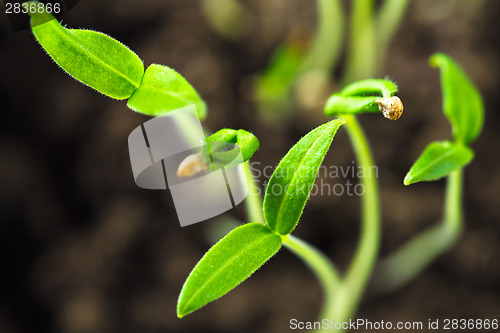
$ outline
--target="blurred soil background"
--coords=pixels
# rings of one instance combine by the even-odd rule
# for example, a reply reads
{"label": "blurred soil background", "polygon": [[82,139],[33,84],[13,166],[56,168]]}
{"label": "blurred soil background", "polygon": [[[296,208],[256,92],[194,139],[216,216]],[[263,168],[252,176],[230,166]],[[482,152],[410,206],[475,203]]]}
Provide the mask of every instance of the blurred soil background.
{"label": "blurred soil background", "polygon": [[[300,261],[284,249],[245,283],[219,300],[181,320],[176,317],[176,300],[189,271],[224,229],[228,219],[246,220],[243,205],[221,217],[180,229],[169,191],[142,190],[135,185],[129,162],[127,139],[130,132],[149,118],[127,109],[125,101],[112,100],[71,79],[50,60],[28,31],[11,33],[6,16],[2,14],[0,29],[0,211],[0,333],[56,332],[73,333],[102,332],[241,332],[289,332],[289,320],[313,321],[319,313],[322,297],[318,281]],[[428,57],[437,50],[449,53],[462,65],[484,95],[487,119],[481,137],[473,145],[477,157],[465,170],[464,208],[467,222],[465,232],[455,248],[434,263],[410,285],[393,294],[365,299],[356,317],[377,321],[423,321],[448,318],[500,319],[500,170],[499,166],[500,2],[496,0],[413,0],[389,51],[383,73],[398,82],[405,110],[401,119],[393,123],[376,114],[359,117],[371,141],[378,167],[383,209],[383,256],[441,218],[445,181],[403,186],[403,177],[428,142],[451,138],[450,127],[442,113],[439,71],[428,66]],[[258,136],[262,146],[253,159],[260,167],[275,166],[290,147],[313,127],[327,121],[320,110],[296,110],[287,122],[267,123],[260,118],[252,98],[252,83],[256,74],[265,67],[272,52],[296,25],[312,34],[316,23],[315,2],[300,0],[251,0],[242,2],[249,13],[239,39],[229,39],[219,34],[208,24],[200,2],[192,0],[97,1],[83,0],[62,19],[68,27],[93,29],[107,33],[132,48],[147,64],[158,63],[173,67],[189,80],[209,105],[209,115],[203,125],[211,132],[224,127],[248,129]],[[295,233],[327,253],[341,269],[345,269],[354,251],[359,233],[359,198],[352,196],[318,195],[311,198]],[[352,167],[353,156],[346,133],[340,129],[324,165]],[[350,179],[326,179],[333,184]]]}

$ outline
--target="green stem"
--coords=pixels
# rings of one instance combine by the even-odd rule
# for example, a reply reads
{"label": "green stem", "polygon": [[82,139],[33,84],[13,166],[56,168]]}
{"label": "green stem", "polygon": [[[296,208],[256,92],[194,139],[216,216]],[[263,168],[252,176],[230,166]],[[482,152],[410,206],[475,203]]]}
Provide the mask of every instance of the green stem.
{"label": "green stem", "polygon": [[377,293],[382,293],[394,291],[404,286],[418,275],[439,256],[452,247],[460,236],[463,225],[463,220],[461,204],[462,200],[462,169],[458,169],[449,175],[447,184],[445,204],[444,218],[441,224],[432,227],[413,238],[407,243],[383,261],[377,269],[373,285]]}
{"label": "green stem", "polygon": [[246,204],[247,215],[250,222],[259,222],[265,224],[262,207],[262,199],[260,193],[260,188],[252,172],[250,164],[250,159],[244,163],[246,180],[248,188],[248,192],[247,196],[245,200]]}
{"label": "green stem", "polygon": [[195,109],[194,111],[186,112],[179,113],[173,118],[178,127],[179,131],[190,144],[192,147],[196,147],[201,146],[204,142],[200,142],[198,137],[193,136],[192,133],[199,133],[199,126],[200,121],[197,115]]}
{"label": "green stem", "polygon": [[291,235],[282,236],[283,245],[303,260],[306,265],[311,269],[318,279],[324,291],[324,296],[325,296],[323,308],[320,318],[328,318],[334,310],[335,299],[341,287],[341,279],[336,269],[329,259],[317,249],[303,241]]}
{"label": "green stem", "polygon": [[[358,285],[358,290],[369,279],[371,271],[377,258],[380,239],[380,206],[378,189],[377,176],[369,144],[365,135],[355,116],[345,116],[347,130],[351,140],[357,159],[359,168],[364,171],[364,176],[361,180],[365,192],[362,198],[362,216],[361,239],[354,260],[347,273],[347,279],[348,283],[351,281]],[[362,290],[357,291],[362,292]]]}
{"label": "green stem", "polygon": [[446,195],[445,209],[444,218],[445,219],[444,224],[446,228],[454,238],[458,238],[461,233],[463,226],[462,198],[463,176],[463,170],[464,169],[460,168],[449,175],[447,184]]}
{"label": "green stem", "polygon": [[343,37],[344,15],[341,1],[337,0],[317,0],[317,6],[318,24],[314,41],[298,71],[298,76],[312,70],[320,70],[328,75],[335,65],[339,58],[340,54]]}
{"label": "green stem", "polygon": [[328,318],[336,322],[344,322],[353,317],[360,302],[364,291],[374,269],[378,254],[380,242],[380,208],[377,177],[370,148],[365,135],[357,120],[354,116],[347,115],[343,117],[346,121],[345,124],[355,152],[358,163],[358,167],[363,170],[364,175],[361,179],[361,183],[365,191],[362,200],[362,215],[361,234],[359,244],[351,264],[347,271],[343,288],[340,289]]}
{"label": "green stem", "polygon": [[350,37],[347,54],[346,70],[344,76],[343,85],[362,79],[375,76],[376,72],[377,58],[375,39],[374,18],[374,0],[353,0],[352,4],[350,28]]}

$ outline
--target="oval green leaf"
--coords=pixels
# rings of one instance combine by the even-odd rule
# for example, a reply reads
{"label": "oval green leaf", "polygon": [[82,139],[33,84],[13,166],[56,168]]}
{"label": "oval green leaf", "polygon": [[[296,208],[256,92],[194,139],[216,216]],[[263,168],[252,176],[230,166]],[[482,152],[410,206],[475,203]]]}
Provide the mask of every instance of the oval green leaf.
{"label": "oval green leaf", "polygon": [[434,142],[428,145],[421,155],[417,160],[405,177],[404,182],[405,185],[409,185],[416,182],[437,180],[466,165],[473,159],[474,155],[473,151],[465,145],[457,144],[447,141],[442,142]]}
{"label": "oval green leaf", "polygon": [[372,113],[379,112],[381,111],[375,101],[380,97],[365,97],[349,96],[345,96],[341,94],[333,94],[327,101],[325,105],[324,110],[325,114],[329,116],[335,116],[347,114]]}
{"label": "oval green leaf", "polygon": [[368,79],[364,80],[358,81],[352,83],[343,88],[340,94],[346,96],[374,96],[391,97],[398,92],[398,87],[393,81],[385,79]]}
{"label": "oval green leaf", "polygon": [[[139,86],[144,73],[144,67],[140,58],[131,50],[116,40],[102,33],[90,30],[68,29],[62,26],[51,14],[43,12],[30,13],[32,30],[36,39],[54,61],[69,74],[77,80],[112,98],[119,99],[128,99]],[[29,3],[39,3],[35,1]]]}
{"label": "oval green leaf", "polygon": [[267,226],[259,223],[250,223],[236,228],[223,238],[208,251],[193,269],[184,284],[179,297],[177,307],[177,314],[180,319],[190,313],[219,298],[234,288],[247,278],[273,256],[282,247],[281,237],[272,232]]}
{"label": "oval green leaf", "polygon": [[293,231],[298,222],[311,191],[319,168],[332,142],[334,136],[338,129],[345,121],[342,119],[336,119],[314,129],[305,136],[295,145],[290,150],[281,161],[271,177],[266,189],[263,206],[265,219],[270,228],[281,235],[286,235]]}
{"label": "oval green leaf", "polygon": [[207,143],[214,142],[219,142],[232,143],[238,145],[241,151],[244,162],[250,159],[253,155],[258,149],[260,144],[256,136],[249,132],[241,129],[239,130],[229,129],[225,128],[218,131],[210,136],[206,138]]}
{"label": "oval green leaf", "polygon": [[266,102],[275,100],[287,95],[292,84],[304,55],[304,49],[297,43],[288,43],[277,48],[272,56],[268,66],[255,82],[255,91],[257,100]]}
{"label": "oval green leaf", "polygon": [[446,116],[452,125],[453,136],[456,141],[463,143],[468,144],[475,140],[479,135],[482,129],[484,121],[484,106],[480,93],[461,67],[449,56],[443,53],[437,53],[430,57],[430,64],[434,67],[438,67],[441,72],[441,83],[443,94],[443,108]]}
{"label": "oval green leaf", "polygon": [[189,83],[186,79],[177,72],[169,67],[156,64],[153,64],[147,68],[139,88],[134,92],[128,101],[128,107],[135,111],[152,116],[160,116],[165,114],[170,111],[194,104],[201,121],[206,117],[207,109],[204,102],[193,87]]}
{"label": "oval green leaf", "polygon": [[291,98],[292,87],[298,75],[300,66],[304,58],[304,49],[299,42],[288,41],[276,49],[271,57],[267,66],[257,77],[254,83],[254,93],[258,111],[263,119],[272,123],[282,121],[290,110],[293,98]]}
{"label": "oval green leaf", "polygon": [[324,110],[325,114],[329,116],[334,116],[346,114],[374,113],[382,111],[377,104],[376,101],[381,97],[389,98],[394,96],[398,89],[397,85],[390,80],[384,79],[366,79],[349,84],[339,93],[335,93],[330,97],[325,105]]}

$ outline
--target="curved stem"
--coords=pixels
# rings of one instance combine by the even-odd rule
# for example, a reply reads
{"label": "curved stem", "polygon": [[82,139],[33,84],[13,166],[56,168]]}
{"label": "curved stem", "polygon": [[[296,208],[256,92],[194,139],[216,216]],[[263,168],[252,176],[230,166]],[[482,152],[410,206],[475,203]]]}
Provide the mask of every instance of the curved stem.
{"label": "curved stem", "polygon": [[369,144],[364,133],[355,117],[353,116],[346,117],[346,127],[356,154],[359,168],[363,171],[364,177],[362,177],[361,182],[365,190],[362,200],[362,215],[361,238],[354,260],[349,269],[346,278],[348,282],[352,281],[361,286],[366,283],[377,258],[380,239],[380,208],[376,168],[374,164]]}
{"label": "curved stem", "polygon": [[358,162],[358,166],[363,172],[364,177],[360,179],[365,191],[362,200],[362,217],[361,234],[359,244],[352,262],[346,274],[345,280],[345,284],[335,299],[331,319],[335,322],[344,322],[349,320],[355,313],[367,284],[372,274],[377,259],[380,241],[380,208],[376,168],[373,163],[373,159],[369,145],[365,135],[355,117],[347,115],[343,117],[346,121],[345,124],[353,146],[356,156]]}
{"label": "curved stem", "polygon": [[283,245],[303,260],[306,265],[312,270],[317,277],[324,291],[325,298],[322,312],[319,318],[330,318],[334,310],[335,299],[341,286],[341,279],[336,269],[329,259],[317,249],[300,239],[291,235],[282,236]]}
{"label": "curved stem", "polygon": [[319,70],[328,73],[332,70],[339,58],[340,54],[343,37],[344,15],[341,1],[337,0],[317,0],[317,5],[318,25],[314,41],[298,71],[298,76],[311,70]]}
{"label": "curved stem", "polygon": [[247,213],[248,218],[250,222],[259,222],[265,224],[262,207],[262,199],[260,193],[260,188],[251,170],[250,159],[244,163],[245,175],[248,188],[248,192],[247,196],[245,200]]}
{"label": "curved stem", "polygon": [[413,238],[382,262],[377,270],[373,284],[374,288],[377,293],[382,293],[394,291],[404,286],[419,274],[439,256],[452,247],[460,236],[463,225],[462,206],[461,207],[462,195],[462,168],[455,171],[448,176],[446,195],[444,218],[442,223],[425,231]]}

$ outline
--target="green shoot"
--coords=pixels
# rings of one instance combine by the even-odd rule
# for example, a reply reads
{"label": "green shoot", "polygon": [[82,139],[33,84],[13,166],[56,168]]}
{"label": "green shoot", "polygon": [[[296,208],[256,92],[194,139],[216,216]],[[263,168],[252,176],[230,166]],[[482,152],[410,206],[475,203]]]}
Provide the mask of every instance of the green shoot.
{"label": "green shoot", "polygon": [[443,93],[443,107],[445,115],[451,123],[453,136],[456,142],[434,142],[429,145],[411,168],[404,180],[405,185],[426,181],[437,180],[447,176],[447,187],[445,199],[444,215],[441,223],[427,230],[416,236],[381,263],[375,281],[377,288],[381,292],[396,290],[409,282],[439,256],[455,244],[463,228],[462,203],[463,169],[473,158],[474,154],[472,149],[466,145],[477,138],[481,131],[484,119],[484,108],[481,96],[477,89],[461,67],[448,55],[441,53],[436,53],[430,59],[431,65],[441,69],[441,82]]}
{"label": "green shoot", "polygon": [[[308,258],[312,256],[316,258],[313,266],[319,270],[321,275],[336,276],[325,259],[314,250],[294,239],[290,239],[280,236],[289,234],[295,227],[301,215],[315,179],[320,165],[330,146],[336,131],[345,122],[341,120],[334,120],[313,130],[298,142],[283,159],[275,170],[267,187],[263,208],[267,225],[255,222],[244,225],[235,229],[210,249],[190,273],[181,291],[178,302],[178,316],[182,317],[196,310],[227,293],[248,277],[254,272],[279,250],[283,242],[292,248],[302,256]],[[229,139],[234,138],[235,133],[230,130],[223,130],[212,139]],[[272,192],[278,185],[281,193]],[[288,195],[284,195],[285,190]]]}
{"label": "green shoot", "polygon": [[[322,315],[336,322],[347,322],[355,313],[375,268],[380,244],[381,221],[380,200],[376,176],[371,172],[374,162],[369,143],[355,115],[380,112],[388,119],[397,120],[403,112],[403,105],[396,95],[398,88],[394,82],[384,79],[363,79],[376,74],[378,61],[382,58],[409,1],[385,0],[377,17],[373,0],[354,0],[352,4],[350,38],[344,82],[356,81],[330,96],[324,107],[325,115],[341,117],[316,127],[295,144],[279,163],[268,183],[263,202],[256,190],[249,160],[261,146],[258,139],[250,132],[225,128],[208,137],[206,147],[195,161],[202,164],[229,165],[240,153],[250,187],[247,205],[251,223],[237,227],[211,248],[195,266],[184,283],[177,303],[177,315],[181,318],[223,296],[249,277],[284,246],[300,257],[314,272],[325,290],[325,302]],[[438,256],[451,247],[459,236],[463,226],[462,204],[463,168],[472,161],[475,152],[468,146],[480,135],[484,121],[484,106],[480,93],[459,65],[449,55],[438,53],[431,56],[430,65],[440,68],[444,113],[452,127],[453,141],[439,141],[430,143],[404,178],[405,185],[448,177],[444,218],[442,222],[414,238],[380,265],[377,277],[380,290],[393,290],[406,284]],[[166,66],[154,64],[145,69],[142,60],[122,43],[104,34],[89,30],[67,29],[46,12],[30,13],[33,33],[40,44],[61,68],[77,80],[111,98],[128,100],[128,108],[147,115],[160,116],[172,110],[194,104],[201,119],[205,119],[207,107],[194,88],[177,72]],[[351,141],[359,167],[366,171],[360,179],[365,190],[362,200],[360,241],[345,274],[339,274],[332,263],[315,248],[291,235],[300,220],[321,165],[339,128],[344,124]],[[278,49],[266,74],[258,80],[257,94],[261,101],[288,103],[290,90],[307,71],[319,70],[329,74],[339,57],[342,37],[343,12],[339,1],[318,0],[319,28],[313,46],[308,52],[294,44]],[[377,42],[375,32],[381,30],[381,50],[376,50]],[[322,45],[333,35],[332,45]],[[189,135],[188,125],[180,127]],[[399,20],[389,23],[391,17]]]}

